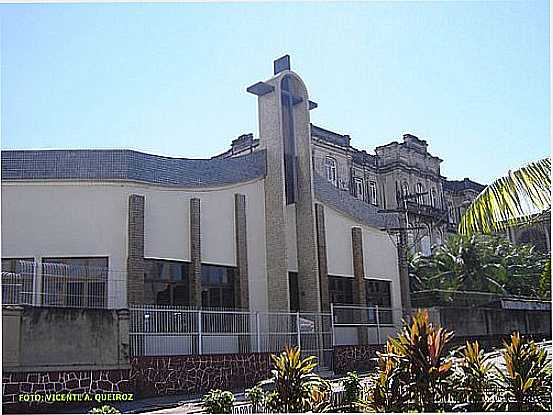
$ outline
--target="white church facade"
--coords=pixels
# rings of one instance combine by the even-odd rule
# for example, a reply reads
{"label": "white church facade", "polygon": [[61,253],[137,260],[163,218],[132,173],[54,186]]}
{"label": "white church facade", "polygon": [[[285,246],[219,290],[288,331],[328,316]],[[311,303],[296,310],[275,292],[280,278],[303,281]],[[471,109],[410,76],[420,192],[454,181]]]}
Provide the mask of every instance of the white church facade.
{"label": "white church facade", "polygon": [[365,181],[356,194],[342,189],[314,164],[313,149],[321,130],[311,125],[309,114],[315,107],[301,78],[290,70],[288,57],[275,61],[274,77],[247,88],[258,100],[259,136],[254,150],[204,160],[164,157],[127,150],[15,150],[2,152],[2,271],[16,272],[20,259],[35,264],[32,289],[49,295],[29,298],[33,304],[55,296],[61,288],[47,283],[42,275],[53,263],[106,269],[104,284],[76,283],[62,288],[80,294],[87,290],[96,290],[112,308],[123,308],[130,304],[150,304],[261,311],[292,311],[325,312],[334,304],[374,305],[398,309],[408,306],[409,298],[406,263],[397,259],[402,256],[398,233],[401,225],[396,212],[383,212],[383,204],[366,202],[384,195],[384,191]]}

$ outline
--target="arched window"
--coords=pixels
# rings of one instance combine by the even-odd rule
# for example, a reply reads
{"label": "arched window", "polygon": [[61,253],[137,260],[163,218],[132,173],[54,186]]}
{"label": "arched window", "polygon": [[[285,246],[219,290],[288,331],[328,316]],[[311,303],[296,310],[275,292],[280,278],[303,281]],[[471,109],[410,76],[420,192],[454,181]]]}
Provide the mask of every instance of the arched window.
{"label": "arched window", "polygon": [[364,186],[364,180],[361,178],[356,178],[358,177],[354,178],[354,191],[355,197],[356,197],[361,200],[365,199],[364,193],[365,195]]}
{"label": "arched window", "polygon": [[337,183],[336,165],[336,161],[334,158],[327,156],[324,163],[325,164],[325,168],[327,180],[334,184],[336,187]]}
{"label": "arched window", "polygon": [[422,205],[423,203],[424,205],[424,195],[421,193],[424,193],[423,185],[421,183],[417,183],[416,187],[417,199],[417,203]]}
{"label": "arched window", "polygon": [[437,198],[437,196],[435,188],[431,188],[430,191],[430,203],[432,207],[438,207]]}
{"label": "arched window", "polygon": [[405,180],[402,184],[402,196],[404,197],[408,196],[409,192],[409,187],[407,182]]}

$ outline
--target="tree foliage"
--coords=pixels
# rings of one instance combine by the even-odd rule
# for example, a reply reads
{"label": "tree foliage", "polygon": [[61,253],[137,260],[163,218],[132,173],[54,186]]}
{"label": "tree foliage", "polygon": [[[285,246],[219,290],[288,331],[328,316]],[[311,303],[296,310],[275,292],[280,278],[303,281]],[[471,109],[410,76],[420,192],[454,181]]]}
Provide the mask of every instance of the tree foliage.
{"label": "tree foliage", "polygon": [[[455,291],[476,291],[504,295],[534,297],[548,296],[545,282],[540,289],[540,281],[549,257],[540,252],[530,245],[514,245],[503,237],[487,235],[475,235],[471,236],[456,235],[449,237],[445,244],[435,248],[434,252],[427,258],[419,253],[410,258],[410,274],[411,288],[413,292],[430,290]],[[445,294],[440,300],[446,303],[455,301],[455,297]]]}
{"label": "tree foliage", "polygon": [[532,163],[515,171],[509,172],[507,176],[498,179],[484,189],[471,204],[461,218],[458,229],[459,233],[466,235],[480,233],[489,234],[515,226],[526,225],[540,219],[542,214],[550,215],[551,205],[551,160],[547,158]]}

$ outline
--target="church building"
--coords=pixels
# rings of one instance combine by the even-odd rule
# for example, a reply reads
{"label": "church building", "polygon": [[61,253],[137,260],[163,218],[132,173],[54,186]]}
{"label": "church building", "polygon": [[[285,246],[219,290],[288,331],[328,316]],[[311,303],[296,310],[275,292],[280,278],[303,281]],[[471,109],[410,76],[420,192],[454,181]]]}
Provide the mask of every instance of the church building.
{"label": "church building", "polygon": [[[57,296],[62,289],[80,293],[92,290],[103,295],[110,308],[122,308],[129,304],[151,304],[264,311],[328,311],[332,304],[376,305],[398,309],[408,305],[409,297],[406,264],[401,258],[399,201],[405,201],[409,215],[443,221],[435,228],[429,219],[428,243],[435,243],[444,237],[439,229],[448,224],[444,181],[439,172],[440,159],[427,153],[427,142],[406,134],[402,141],[378,147],[375,156],[351,147],[349,137],[310,124],[310,112],[316,108],[302,79],[290,67],[288,55],[275,61],[273,76],[246,89],[258,99],[259,139],[247,134],[233,141],[231,150],[207,160],[165,157],[128,150],[11,150],[2,152],[2,271],[17,272],[19,259],[35,263],[31,288],[46,295],[28,297],[33,305]],[[63,288],[45,282],[42,273],[53,264],[82,265],[106,270],[102,286],[96,278],[93,287],[81,282]],[[415,193],[420,200],[401,199]]]}

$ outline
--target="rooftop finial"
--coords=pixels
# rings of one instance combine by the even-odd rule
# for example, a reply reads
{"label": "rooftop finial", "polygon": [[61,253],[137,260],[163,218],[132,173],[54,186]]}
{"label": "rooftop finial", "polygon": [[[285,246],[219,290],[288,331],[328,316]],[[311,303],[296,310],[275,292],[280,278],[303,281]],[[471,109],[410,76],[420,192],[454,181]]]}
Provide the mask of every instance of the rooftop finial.
{"label": "rooftop finial", "polygon": [[281,72],[285,70],[290,70],[290,56],[288,55],[284,55],[274,61],[274,75],[276,75]]}

